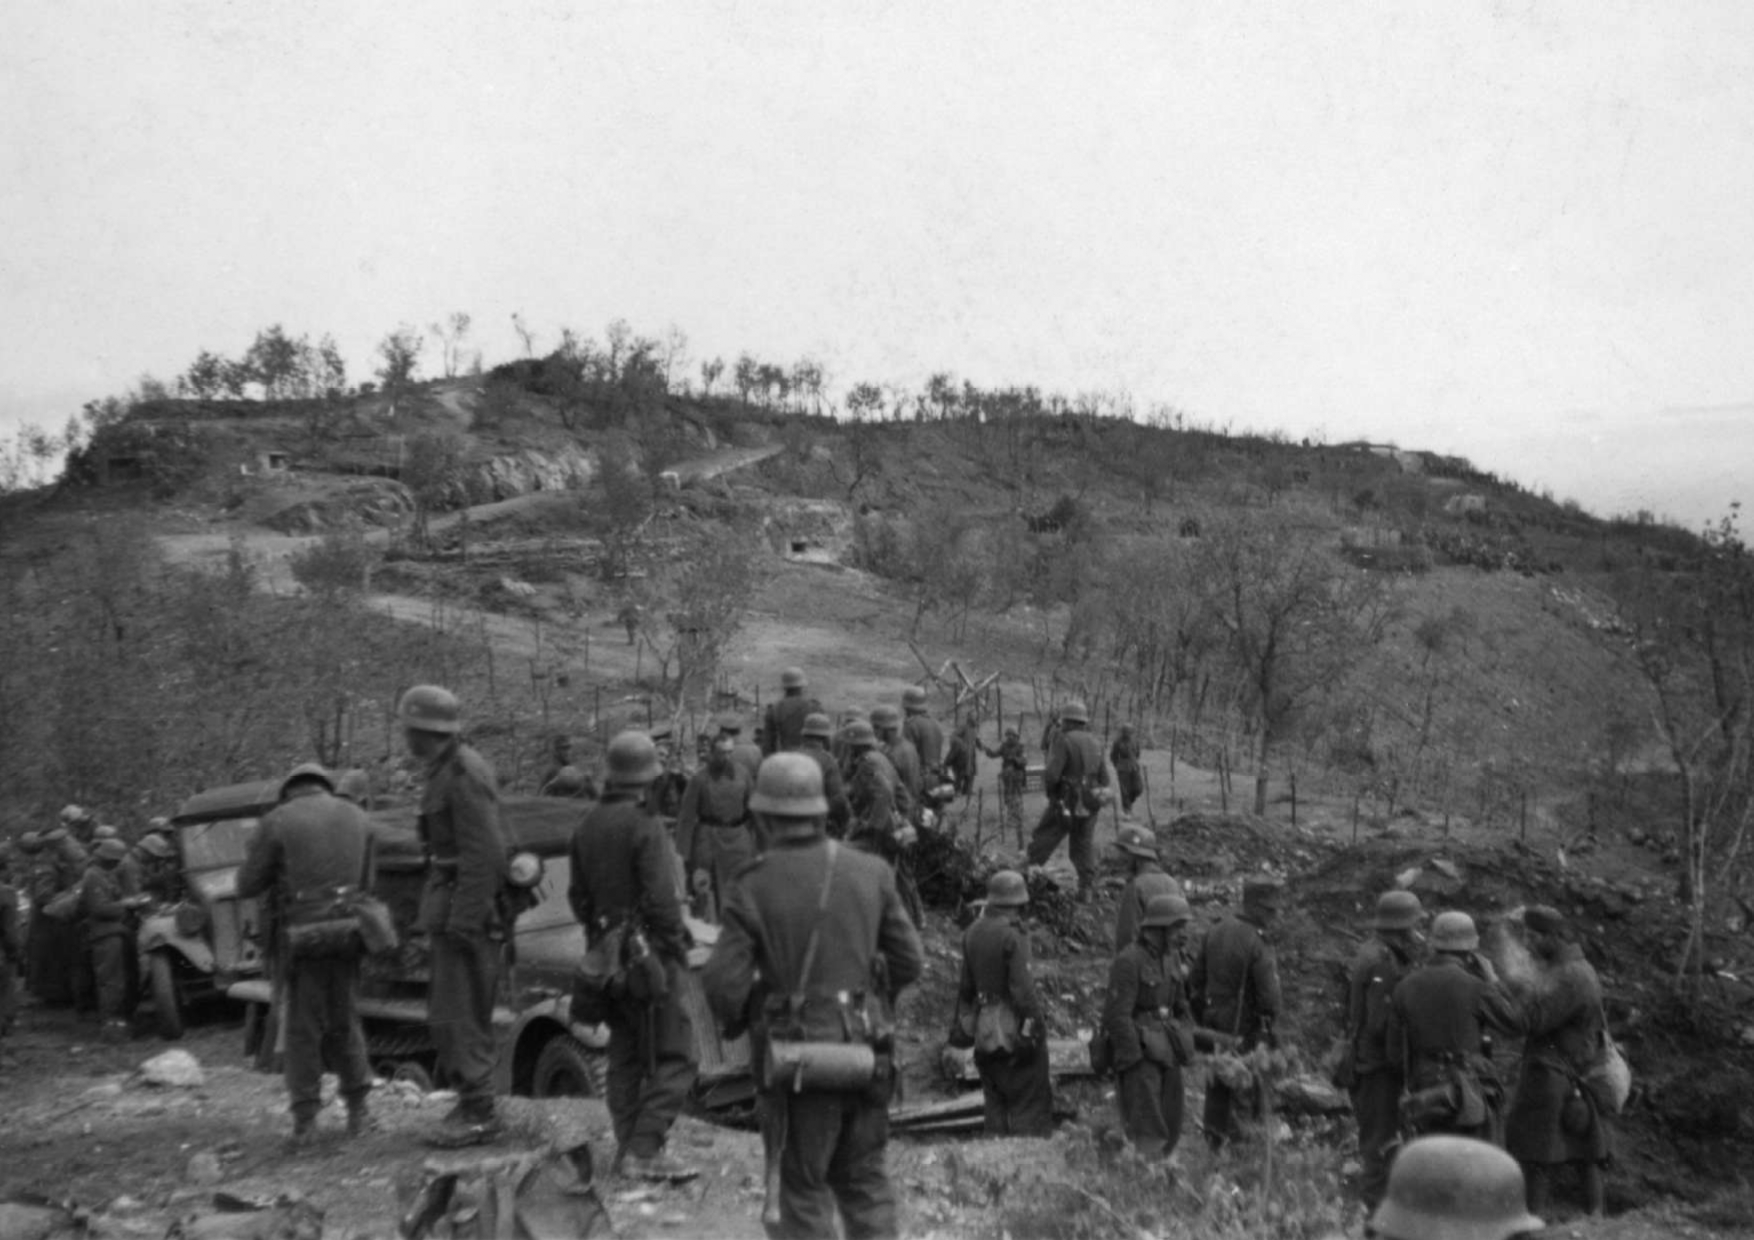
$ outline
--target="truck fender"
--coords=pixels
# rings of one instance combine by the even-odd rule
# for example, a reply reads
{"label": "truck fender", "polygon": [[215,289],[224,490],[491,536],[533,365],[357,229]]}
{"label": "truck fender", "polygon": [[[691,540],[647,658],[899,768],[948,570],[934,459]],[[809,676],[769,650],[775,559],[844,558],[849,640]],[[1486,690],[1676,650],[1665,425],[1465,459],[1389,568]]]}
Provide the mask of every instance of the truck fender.
{"label": "truck fender", "polygon": [[211,974],[215,970],[215,959],[211,947],[202,939],[184,935],[178,932],[173,915],[167,913],[148,917],[140,926],[137,938],[138,950],[142,957],[153,951],[164,950],[174,951],[200,972]]}

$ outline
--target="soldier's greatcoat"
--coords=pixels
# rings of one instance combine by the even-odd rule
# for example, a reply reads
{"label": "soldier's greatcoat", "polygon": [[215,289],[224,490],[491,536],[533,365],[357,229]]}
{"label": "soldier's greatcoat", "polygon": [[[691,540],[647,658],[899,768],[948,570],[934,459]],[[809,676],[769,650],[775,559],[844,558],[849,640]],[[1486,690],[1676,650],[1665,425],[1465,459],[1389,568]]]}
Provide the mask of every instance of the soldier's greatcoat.
{"label": "soldier's greatcoat", "polygon": [[989,1002],[1009,1002],[1020,1023],[1033,1030],[1013,1053],[976,1054],[975,1061],[983,1083],[986,1133],[996,1136],[1044,1136],[1052,1130],[1051,1078],[1045,1043],[1042,1006],[1030,972],[1031,954],[1029,936],[1018,926],[1016,912],[990,907],[964,934],[959,1002],[970,1009]]}
{"label": "soldier's greatcoat", "polygon": [[1123,947],[1112,962],[1103,1013],[1104,1028],[1111,1042],[1118,1081],[1117,1100],[1125,1133],[1141,1154],[1154,1157],[1171,1154],[1181,1135],[1184,1100],[1182,1070],[1191,1048],[1192,1017],[1178,961],[1166,958],[1142,940]]}

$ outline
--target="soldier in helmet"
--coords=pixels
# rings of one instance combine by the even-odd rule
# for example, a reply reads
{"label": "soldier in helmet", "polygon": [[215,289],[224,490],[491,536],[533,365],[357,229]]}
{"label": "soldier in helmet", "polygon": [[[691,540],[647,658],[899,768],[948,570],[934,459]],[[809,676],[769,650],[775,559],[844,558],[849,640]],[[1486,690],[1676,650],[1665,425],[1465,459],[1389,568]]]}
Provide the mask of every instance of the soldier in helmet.
{"label": "soldier in helmet", "polygon": [[1545,1223],[1526,1210],[1524,1178],[1514,1159],[1486,1142],[1455,1136],[1429,1136],[1410,1141],[1395,1160],[1387,1182],[1386,1197],[1370,1219],[1368,1234],[1386,1240],[1509,1240],[1543,1231]]}
{"label": "soldier in helmet", "polygon": [[596,785],[587,772],[575,762],[575,751],[571,739],[563,735],[553,737],[551,756],[552,762],[538,786],[538,794],[544,796],[589,799],[595,799],[597,795]]}
{"label": "soldier in helmet", "polygon": [[821,705],[815,698],[806,696],[807,679],[801,667],[788,667],[782,674],[782,697],[769,705],[765,713],[762,733],[764,754],[799,749],[802,744],[804,723],[810,716],[821,712]]}
{"label": "soldier in helmet", "polygon": [[1143,792],[1143,780],[1140,762],[1140,747],[1131,724],[1123,723],[1110,748],[1110,761],[1115,771],[1122,812],[1130,815],[1134,804]]}
{"label": "soldier in helmet", "polygon": [[350,802],[368,813],[373,809],[373,797],[370,777],[366,770],[355,767],[342,772],[337,779],[335,787],[335,795]]}
{"label": "soldier in helmet", "polygon": [[1184,985],[1180,953],[1193,915],[1188,902],[1178,895],[1161,894],[1149,898],[1135,940],[1120,951],[1112,962],[1103,1014],[1104,1030],[1110,1040],[1117,1079],[1117,1100],[1125,1133],[1138,1151],[1148,1157],[1168,1157],[1181,1136],[1184,1101],[1183,1067],[1193,1060],[1192,1019]]}
{"label": "soldier in helmet", "polygon": [[827,714],[813,713],[806,718],[802,730],[800,751],[815,761],[822,773],[825,798],[828,804],[827,831],[832,838],[844,838],[851,812],[841,769],[828,747],[833,738],[833,729]]}
{"label": "soldier in helmet", "polygon": [[1571,925],[1560,912],[1548,906],[1534,906],[1524,912],[1524,939],[1542,969],[1535,987],[1516,991],[1522,1008],[1525,1040],[1514,1100],[1506,1120],[1506,1149],[1522,1166],[1528,1185],[1528,1208],[1538,1212],[1546,1207],[1555,1174],[1568,1165],[1576,1170],[1586,1212],[1599,1215],[1605,1207],[1604,1169],[1613,1152],[1611,1125],[1589,1089],[1575,1090],[1572,1082],[1594,1059],[1601,1042],[1605,1018],[1601,980],[1585,958]]}
{"label": "soldier in helmet", "polygon": [[924,782],[924,769],[917,750],[903,732],[903,717],[895,706],[881,705],[871,710],[871,723],[884,752],[897,776],[896,794],[898,814],[909,823],[914,823],[923,804]]}
{"label": "soldier in helmet", "polygon": [[409,752],[425,766],[425,785],[420,804],[419,829],[431,861],[416,926],[430,937],[429,1019],[441,1076],[460,1098],[428,1140],[438,1146],[455,1147],[492,1141],[503,1131],[492,1086],[497,1050],[492,1014],[510,928],[502,899],[509,850],[501,822],[496,773],[484,757],[461,741],[460,703],[451,692],[435,685],[411,687],[402,697],[398,710]]}
{"label": "soldier in helmet", "polygon": [[1069,855],[1078,876],[1080,900],[1093,897],[1096,874],[1094,838],[1097,819],[1109,780],[1099,744],[1088,730],[1089,714],[1083,702],[1073,699],[1059,709],[1060,727],[1052,742],[1044,774],[1044,788],[1048,795],[1048,806],[1029,842],[1027,853],[1028,865],[1044,865],[1062,842],[1070,836]]}
{"label": "soldier in helmet", "polygon": [[81,887],[80,912],[86,927],[86,939],[96,991],[97,1011],[104,1040],[119,1041],[128,1038],[134,988],[133,916],[147,898],[124,891],[120,867],[129,850],[118,837],[96,841]]}
{"label": "soldier in helmet", "polygon": [[692,891],[710,896],[709,920],[717,920],[736,872],[758,852],[758,843],[748,806],[753,782],[744,766],[734,760],[733,738],[721,732],[714,740],[707,763],[689,780],[678,811],[675,843]]}
{"label": "soldier in helmet", "polygon": [[999,750],[983,749],[987,756],[1001,760],[1000,785],[1004,830],[1014,831],[1021,844],[1023,833],[1023,798],[1027,777],[1027,757],[1017,729],[1008,727],[1004,732]]}
{"label": "soldier in helmet", "polygon": [[[1225,918],[1209,930],[1195,954],[1189,974],[1189,992],[1193,1010],[1203,1026],[1237,1038],[1239,1050],[1245,1054],[1263,1042],[1276,1046],[1274,1025],[1281,1009],[1281,990],[1275,954],[1265,934],[1280,914],[1284,886],[1276,879],[1259,875],[1244,881],[1241,913]],[[1237,1102],[1234,1090],[1216,1078],[1208,1086],[1202,1118],[1208,1142],[1216,1149],[1241,1135],[1233,1110]]]}
{"label": "soldier in helmet", "polygon": [[[95,985],[84,917],[76,907],[72,916],[62,919],[48,918],[44,925],[43,981],[48,993],[36,992],[45,1002],[54,1004],[71,1003],[79,1013],[96,1010]],[[81,840],[89,837],[96,824],[90,812],[77,805],[67,805],[60,813],[57,824],[39,837],[47,864],[42,885],[46,888],[42,908],[57,896],[76,890],[91,863],[91,852]]]}
{"label": "soldier in helmet", "polygon": [[662,819],[669,820],[672,826],[679,815],[682,799],[689,783],[689,776],[683,769],[681,756],[672,724],[661,720],[651,730],[650,734],[659,754],[662,769],[652,785],[649,795],[651,809]]}
{"label": "soldier in helmet", "polygon": [[[1042,1006],[1031,976],[1030,938],[1019,926],[1021,911],[1028,903],[1028,890],[1021,873],[1001,869],[989,879],[985,911],[965,932],[958,1004],[961,1011],[976,1013],[975,1063],[983,1085],[986,1134],[993,1136],[1042,1136],[1052,1131],[1052,1093]],[[982,1039],[983,1022],[992,1032]]]}
{"label": "soldier in helmet", "polygon": [[942,728],[929,712],[927,692],[922,686],[912,685],[904,690],[902,704],[904,715],[902,733],[913,746],[919,757],[924,777],[929,784],[936,784],[944,778],[944,737]]}
{"label": "soldier in helmet", "polygon": [[860,850],[879,856],[895,870],[897,886],[907,912],[917,927],[923,918],[917,890],[904,864],[904,851],[915,842],[918,834],[900,810],[902,789],[899,775],[883,750],[871,724],[857,720],[841,733],[848,747],[852,769],[848,781],[848,795],[851,817],[847,843]]}
{"label": "soldier in helmet", "polygon": [[334,923],[352,918],[337,909],[337,900],[370,887],[369,822],[360,807],[334,794],[333,776],[315,762],[298,765],[281,784],[279,805],[261,820],[236,879],[240,897],[271,897],[279,911],[277,959],[283,962],[284,1071],[293,1123],[288,1149],[306,1148],[315,1138],[323,1072],[335,1072],[347,1110],[347,1134],[356,1138],[371,1127],[367,1099],[373,1082],[358,1005],[362,953],[356,934],[334,934]]}
{"label": "soldier in helmet", "polygon": [[800,754],[778,754],[763,762],[752,804],[774,842],[735,886],[722,933],[701,978],[713,1011],[727,1029],[750,1028],[756,1063],[762,1063],[770,1040],[869,1045],[877,1067],[869,1085],[837,1088],[794,1088],[790,1078],[765,1084],[761,1097],[769,1192],[763,1222],[770,1237],[803,1238],[835,1235],[837,1212],[843,1234],[854,1238],[898,1235],[894,1192],[885,1165],[892,1058],[891,1014],[897,993],[920,977],[924,950],[901,905],[891,870],[880,861],[824,838],[825,801],[818,766]]}
{"label": "soldier in helmet", "polygon": [[679,974],[686,966],[685,931],[670,862],[670,843],[662,826],[646,805],[646,790],[661,770],[656,749],[647,733],[630,729],[615,736],[606,752],[605,795],[576,828],[570,847],[569,904],[590,941],[621,928],[632,942],[642,942],[657,968],[638,970],[639,986],[631,969],[628,993],[613,1000],[609,1017],[608,1102],[617,1146],[616,1167],[641,1178],[659,1181],[687,1180],[699,1173],[665,1152],[666,1138],[693,1085],[696,1068],[692,1025],[681,1001]]}
{"label": "soldier in helmet", "polygon": [[954,786],[956,795],[964,797],[972,795],[978,772],[978,761],[982,748],[979,737],[979,719],[971,713],[954,729],[948,740],[945,759],[945,774]]}
{"label": "soldier in helmet", "polygon": [[1389,1037],[1390,999],[1401,979],[1416,965],[1421,941],[1418,931],[1424,912],[1416,894],[1395,889],[1379,896],[1372,924],[1375,937],[1363,946],[1350,967],[1343,1057],[1336,1074],[1338,1082],[1350,1091],[1358,1132],[1361,1169],[1359,1188],[1367,1208],[1375,1208],[1386,1189],[1389,1159],[1399,1136],[1399,1101],[1404,1085],[1401,1059]]}
{"label": "soldier in helmet", "polygon": [[1403,1118],[1406,1126],[1419,1134],[1438,1133],[1495,1139],[1504,1091],[1491,1060],[1490,1034],[1521,1035],[1521,1011],[1499,983],[1491,963],[1478,953],[1480,939],[1472,918],[1464,912],[1452,910],[1438,914],[1431,926],[1431,960],[1408,973],[1393,989],[1385,1036],[1389,1052],[1398,1058],[1405,1090],[1412,1097],[1443,1098],[1438,1104]]}
{"label": "soldier in helmet", "polygon": [[1118,902],[1113,949],[1118,953],[1137,940],[1139,927],[1150,899],[1158,895],[1184,896],[1181,884],[1161,868],[1156,835],[1148,828],[1133,822],[1122,822],[1116,846],[1129,865],[1130,876]]}
{"label": "soldier in helmet", "polygon": [[165,905],[177,902],[182,896],[182,885],[175,848],[165,834],[150,832],[142,836],[135,848],[141,863],[140,892],[151,897],[153,904]]}

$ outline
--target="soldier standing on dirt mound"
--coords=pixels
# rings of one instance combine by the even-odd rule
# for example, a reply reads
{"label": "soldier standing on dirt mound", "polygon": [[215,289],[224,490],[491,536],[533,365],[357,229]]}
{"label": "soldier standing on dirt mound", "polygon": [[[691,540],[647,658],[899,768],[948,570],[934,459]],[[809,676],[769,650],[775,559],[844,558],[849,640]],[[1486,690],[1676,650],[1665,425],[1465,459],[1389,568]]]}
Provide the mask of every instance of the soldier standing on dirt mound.
{"label": "soldier standing on dirt mound", "polygon": [[574,914],[592,940],[621,926],[643,941],[656,968],[641,969],[645,994],[628,993],[610,1001],[607,1099],[617,1144],[616,1167],[644,1179],[682,1182],[699,1174],[665,1152],[666,1138],[692,1087],[696,1070],[691,1022],[681,1003],[679,975],[686,962],[685,933],[670,860],[670,845],[664,829],[645,804],[646,789],[661,770],[656,749],[647,733],[629,730],[612,739],[606,755],[605,795],[576,828],[570,847],[571,877],[567,895]]}
{"label": "soldier standing on dirt mound", "polygon": [[285,1032],[284,1072],[294,1125],[287,1148],[304,1148],[314,1139],[324,1070],[335,1072],[347,1109],[347,1135],[362,1136],[371,1126],[367,1100],[373,1079],[358,1009],[361,951],[353,917],[337,918],[337,895],[369,888],[369,823],[360,807],[334,794],[332,775],[317,763],[297,766],[280,785],[279,806],[262,819],[235,880],[239,897],[273,896],[280,913],[280,959],[286,962],[282,1016]]}
{"label": "soldier standing on dirt mound", "polygon": [[1403,1087],[1402,1056],[1388,1035],[1391,997],[1397,984],[1417,963],[1422,905],[1412,892],[1395,890],[1379,895],[1372,924],[1376,937],[1361,948],[1349,970],[1344,1049],[1335,1082],[1350,1092],[1357,1126],[1361,1168],[1359,1189],[1367,1209],[1374,1209],[1386,1190],[1390,1157],[1400,1132],[1399,1102]]}
{"label": "soldier standing on dirt mound", "polygon": [[889,1100],[893,1080],[891,1016],[896,995],[921,975],[924,948],[901,906],[892,873],[882,862],[824,838],[825,798],[816,764],[801,755],[781,754],[764,762],[752,805],[774,841],[771,850],[749,867],[733,892],[722,935],[702,975],[712,1009],[726,1029],[751,1028],[754,1063],[764,1063],[769,1040],[869,1045],[878,1065],[870,1084],[797,1089],[793,1078],[765,1083],[761,1097],[764,1141],[768,1151],[768,1200],[762,1220],[769,1237],[800,1240],[836,1235],[836,1214],[848,1240],[898,1235],[895,1196],[885,1165]]}
{"label": "soldier standing on dirt mound", "polygon": [[1489,1030],[1513,1037],[1521,1034],[1522,1020],[1518,1006],[1501,987],[1490,963],[1478,953],[1480,938],[1470,915],[1454,910],[1440,913],[1432,924],[1430,961],[1409,973],[1393,990],[1386,1040],[1391,1052],[1401,1056],[1406,1091],[1414,1097],[1431,1097],[1447,1088],[1451,1099],[1422,1116],[1403,1116],[1404,1123],[1420,1135],[1437,1132],[1496,1141],[1504,1092],[1490,1057]]}
{"label": "soldier standing on dirt mound", "polygon": [[1026,850],[1029,866],[1044,865],[1069,835],[1068,853],[1078,876],[1078,898],[1084,902],[1093,897],[1096,875],[1094,836],[1101,805],[1099,798],[1110,783],[1099,744],[1088,729],[1089,713],[1083,702],[1073,699],[1059,709],[1060,729],[1055,735],[1044,772],[1044,787],[1050,800]]}
{"label": "soldier standing on dirt mound", "polygon": [[1182,1068],[1193,1060],[1192,1017],[1182,974],[1181,951],[1192,916],[1188,902],[1179,895],[1151,896],[1134,941],[1122,949],[1111,965],[1103,1016],[1104,1029],[1110,1041],[1117,1078],[1117,1102],[1126,1136],[1144,1157],[1168,1157],[1181,1136],[1185,1096]]}
{"label": "soldier standing on dirt mound", "polygon": [[815,761],[822,773],[825,798],[828,804],[827,833],[834,838],[844,838],[851,815],[844,779],[840,767],[827,747],[833,738],[833,729],[827,714],[813,713],[807,717],[803,726],[801,752]]}
{"label": "soldier standing on dirt mound", "polygon": [[[976,1013],[975,1063],[983,1085],[985,1132],[991,1136],[1044,1136],[1052,1132],[1052,1090],[1042,1006],[1032,979],[1030,940],[1019,924],[1021,911],[1028,903],[1028,890],[1022,874],[1002,869],[989,878],[985,911],[965,932],[958,1004],[961,1011]],[[982,1023],[1008,1022],[1010,1037],[992,1040],[1011,1044],[983,1046]],[[986,1010],[990,1008],[1010,1010],[1008,1017]]]}
{"label": "soldier standing on dirt mound", "polygon": [[[733,760],[733,739],[722,733],[714,739],[707,764],[690,779],[678,810],[675,846],[690,882],[690,890],[699,897],[709,920],[717,921],[724,906],[735,873],[759,851],[748,806],[753,784],[745,768]],[[704,907],[709,896],[711,909]]]}
{"label": "soldier standing on dirt mound", "polygon": [[508,849],[501,823],[495,773],[484,757],[461,741],[460,703],[449,690],[430,685],[411,688],[402,697],[398,710],[408,750],[425,765],[425,786],[420,804],[419,830],[430,861],[416,928],[430,937],[429,1018],[440,1076],[460,1096],[457,1104],[428,1139],[433,1144],[452,1148],[495,1140],[502,1130],[492,1086],[497,1049],[492,1016],[509,931],[500,898],[505,883]]}
{"label": "soldier standing on dirt mound", "polygon": [[822,712],[821,704],[814,698],[806,697],[807,678],[801,668],[789,667],[783,671],[781,679],[783,697],[769,705],[765,713],[762,747],[765,755],[798,749],[802,746],[804,721],[810,716]]}
{"label": "soldier standing on dirt mound", "polygon": [[1400,1152],[1389,1175],[1385,1200],[1371,1218],[1367,1234],[1387,1240],[1511,1240],[1543,1231],[1545,1223],[1525,1210],[1523,1177],[1515,1161],[1499,1149],[1480,1141],[1454,1136],[1431,1136],[1412,1141]]}
{"label": "soldier standing on dirt mound", "polygon": [[1116,847],[1126,858],[1130,866],[1130,877],[1118,901],[1114,946],[1117,953],[1136,941],[1145,909],[1152,898],[1159,895],[1185,896],[1182,886],[1161,867],[1156,835],[1148,828],[1136,823],[1122,822]]}
{"label": "soldier standing on dirt mound", "polygon": [[[1264,934],[1279,916],[1284,888],[1276,878],[1252,877],[1244,881],[1241,914],[1230,915],[1209,930],[1194,957],[1188,980],[1193,1009],[1203,1026],[1238,1039],[1238,1051],[1244,1055],[1263,1042],[1275,1046],[1274,1024],[1281,1010],[1281,991],[1275,953]],[[1214,1078],[1207,1089],[1203,1118],[1207,1139],[1215,1150],[1242,1135],[1234,1111],[1237,1100],[1231,1087]]]}
{"label": "soldier standing on dirt mound", "polygon": [[1532,991],[1516,993],[1523,1006],[1525,1041],[1515,1099],[1506,1120],[1507,1151],[1521,1164],[1527,1180],[1529,1210],[1544,1210],[1551,1194],[1553,1174],[1564,1165],[1576,1167],[1586,1211],[1593,1215],[1602,1213],[1605,1205],[1604,1168],[1612,1157],[1612,1134],[1590,1091],[1573,1085],[1595,1058],[1604,1026],[1603,995],[1597,972],[1584,958],[1571,926],[1555,908],[1537,905],[1525,911],[1524,924],[1528,946],[1543,968]]}
{"label": "soldier standing on dirt mound", "polygon": [[902,705],[905,717],[901,732],[913,746],[920,760],[924,780],[932,785],[941,782],[944,777],[944,737],[942,727],[929,713],[927,692],[922,686],[914,685],[904,689]]}

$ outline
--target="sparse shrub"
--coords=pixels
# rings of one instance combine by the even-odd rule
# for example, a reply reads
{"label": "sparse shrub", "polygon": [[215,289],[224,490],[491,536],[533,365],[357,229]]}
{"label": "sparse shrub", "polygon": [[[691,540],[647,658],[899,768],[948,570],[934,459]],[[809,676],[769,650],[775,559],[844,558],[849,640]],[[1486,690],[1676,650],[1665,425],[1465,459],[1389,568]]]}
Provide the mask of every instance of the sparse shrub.
{"label": "sparse shrub", "polygon": [[345,590],[362,592],[369,589],[371,574],[380,558],[357,531],[348,529],[328,532],[319,541],[290,556],[289,563],[295,580],[305,589],[315,595]]}

